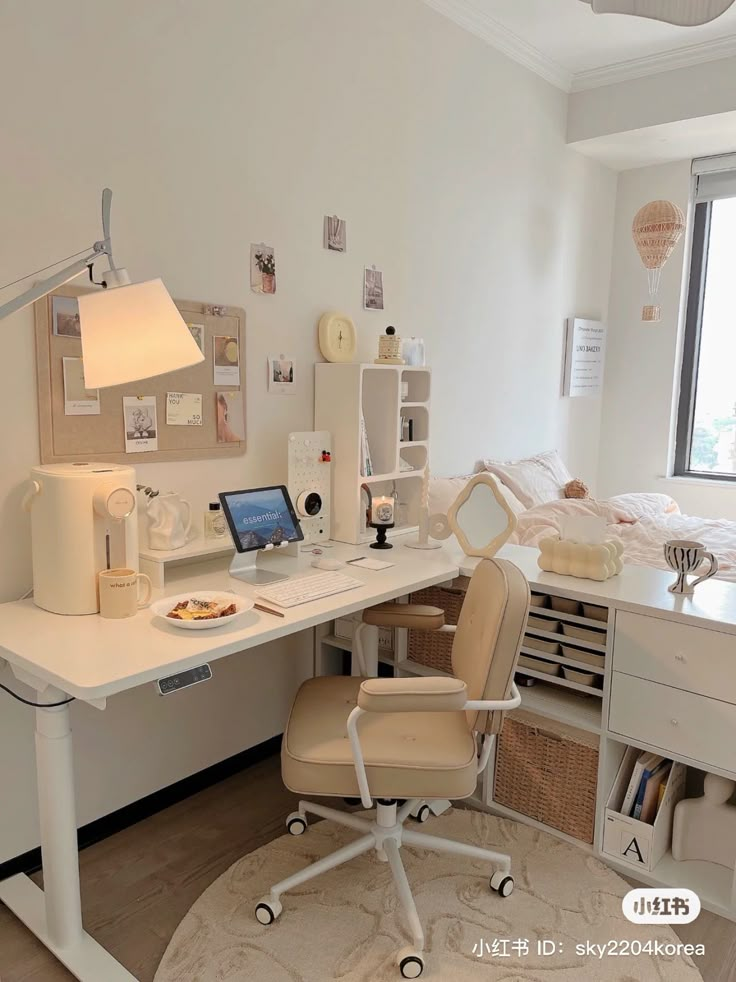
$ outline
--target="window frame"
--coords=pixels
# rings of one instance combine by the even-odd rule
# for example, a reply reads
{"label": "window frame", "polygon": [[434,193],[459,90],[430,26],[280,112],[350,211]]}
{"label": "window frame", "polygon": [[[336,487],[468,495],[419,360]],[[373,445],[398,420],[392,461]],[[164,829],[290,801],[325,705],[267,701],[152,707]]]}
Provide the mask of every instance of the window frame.
{"label": "window frame", "polygon": [[713,201],[703,201],[695,204],[688,293],[680,373],[680,384],[675,442],[673,476],[720,482],[736,482],[736,474],[695,470],[689,467],[697,391],[703,311],[709,252],[712,209]]}

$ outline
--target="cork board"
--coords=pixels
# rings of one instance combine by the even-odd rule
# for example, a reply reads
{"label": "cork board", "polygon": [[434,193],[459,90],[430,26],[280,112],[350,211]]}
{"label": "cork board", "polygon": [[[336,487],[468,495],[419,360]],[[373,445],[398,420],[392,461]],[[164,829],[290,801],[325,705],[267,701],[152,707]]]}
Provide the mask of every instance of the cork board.
{"label": "cork board", "polygon": [[[203,325],[203,345],[205,360],[197,365],[153,378],[99,390],[100,415],[65,415],[63,358],[82,358],[81,340],[76,337],[54,335],[53,297],[77,297],[91,291],[66,285],[34,304],[37,367],[40,455],[42,463],[93,461],[135,464],[144,462],[207,459],[245,454],[247,431],[243,430],[243,441],[220,443],[217,439],[217,393],[225,391],[239,391],[242,401],[243,420],[245,425],[245,312],[242,308],[217,306],[193,301],[174,301],[186,322]],[[123,397],[156,397],[158,450],[126,454]],[[239,341],[240,384],[214,384],[214,336],[238,337]],[[166,401],[168,392],[200,393],[202,397],[202,426],[166,425]]]}

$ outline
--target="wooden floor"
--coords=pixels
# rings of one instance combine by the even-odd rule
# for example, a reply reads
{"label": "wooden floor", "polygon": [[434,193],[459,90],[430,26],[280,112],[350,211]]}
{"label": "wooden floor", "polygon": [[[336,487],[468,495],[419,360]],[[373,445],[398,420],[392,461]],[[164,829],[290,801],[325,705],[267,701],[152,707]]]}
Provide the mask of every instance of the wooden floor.
{"label": "wooden floor", "polygon": [[[170,937],[189,908],[206,887],[240,857],[284,833],[284,817],[293,809],[296,798],[283,788],[277,755],[82,852],[81,865],[85,924],[90,933],[141,982],[151,982]],[[4,907],[0,906],[0,979],[4,982],[69,982],[72,978]],[[736,925],[705,912],[694,922],[678,932],[684,941],[706,944],[706,956],[698,961],[705,982],[736,982]]]}

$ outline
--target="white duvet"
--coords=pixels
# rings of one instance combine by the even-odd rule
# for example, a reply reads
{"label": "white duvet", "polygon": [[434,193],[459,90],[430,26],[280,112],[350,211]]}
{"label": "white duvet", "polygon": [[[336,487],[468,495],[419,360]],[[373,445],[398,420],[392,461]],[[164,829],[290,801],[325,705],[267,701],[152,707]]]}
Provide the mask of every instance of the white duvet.
{"label": "white duvet", "polygon": [[663,543],[669,539],[691,539],[703,543],[706,549],[714,553],[719,563],[718,577],[736,582],[736,522],[683,515],[674,499],[665,494],[645,493],[629,493],[602,500],[588,499],[559,499],[531,508],[517,516],[518,526],[511,540],[523,545],[538,545],[541,538],[560,532],[560,518],[570,515],[592,515],[605,517],[610,537],[619,539],[624,544],[624,562],[667,569],[663,554]]}

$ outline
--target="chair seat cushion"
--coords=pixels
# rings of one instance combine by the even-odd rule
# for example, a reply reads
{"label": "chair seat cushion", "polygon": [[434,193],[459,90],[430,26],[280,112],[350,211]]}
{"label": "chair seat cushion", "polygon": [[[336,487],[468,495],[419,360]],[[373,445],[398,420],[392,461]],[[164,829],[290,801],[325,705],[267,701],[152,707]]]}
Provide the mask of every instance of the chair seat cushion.
{"label": "chair seat cushion", "polygon": [[[467,797],[475,791],[477,777],[476,745],[463,711],[448,712],[367,713],[359,719],[358,730],[365,761],[370,791],[374,797],[389,798],[436,797],[455,799]],[[356,797],[359,792],[347,730],[347,718],[356,705],[362,678],[337,676],[309,679],[301,687],[294,702],[282,744],[282,776],[287,787],[296,793]]]}

